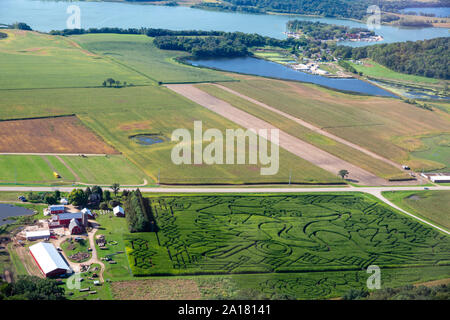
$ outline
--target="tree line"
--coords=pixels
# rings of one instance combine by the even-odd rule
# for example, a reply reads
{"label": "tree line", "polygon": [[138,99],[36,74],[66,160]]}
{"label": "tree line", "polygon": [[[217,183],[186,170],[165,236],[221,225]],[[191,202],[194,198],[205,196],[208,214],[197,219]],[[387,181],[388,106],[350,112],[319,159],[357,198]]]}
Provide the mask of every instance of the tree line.
{"label": "tree line", "polygon": [[128,193],[125,200],[124,207],[126,218],[130,232],[157,232],[157,225],[148,199],[143,197],[139,189],[135,190]]}
{"label": "tree line", "polygon": [[450,61],[449,48],[450,38],[446,37],[413,42],[412,41],[386,44],[381,44],[356,48],[338,46],[335,51],[335,55],[345,59],[353,59],[358,60],[360,59],[369,58],[386,67],[397,72],[422,76],[443,79],[447,80],[450,79],[450,73],[449,69]]}
{"label": "tree line", "polygon": [[8,283],[0,281],[0,300],[66,300],[64,286],[61,286],[57,281],[49,279],[44,279],[34,276],[19,276],[19,279],[13,283]]}

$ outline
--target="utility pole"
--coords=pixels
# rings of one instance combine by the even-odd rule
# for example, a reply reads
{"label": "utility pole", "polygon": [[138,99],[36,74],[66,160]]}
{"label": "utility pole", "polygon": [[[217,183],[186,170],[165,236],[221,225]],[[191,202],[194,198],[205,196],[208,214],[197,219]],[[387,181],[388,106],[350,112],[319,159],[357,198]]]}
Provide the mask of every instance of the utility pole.
{"label": "utility pole", "polygon": [[289,173],[289,185],[291,185],[291,183],[292,171],[290,168]]}

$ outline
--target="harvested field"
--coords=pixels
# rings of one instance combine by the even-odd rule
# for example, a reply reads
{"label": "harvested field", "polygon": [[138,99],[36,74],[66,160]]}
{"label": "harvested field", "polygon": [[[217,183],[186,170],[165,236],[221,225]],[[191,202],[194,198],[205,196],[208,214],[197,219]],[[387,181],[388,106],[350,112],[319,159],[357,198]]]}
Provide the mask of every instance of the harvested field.
{"label": "harvested field", "polygon": [[112,283],[111,288],[115,299],[122,300],[197,300],[201,298],[197,283],[193,280],[175,279],[148,279],[146,280],[122,281]]}
{"label": "harvested field", "polygon": [[108,145],[81,123],[81,121],[75,116],[63,116],[65,117],[44,118],[40,118],[21,120],[14,120],[0,121],[0,153],[35,153],[39,154],[46,153],[77,154],[117,154],[117,151]]}

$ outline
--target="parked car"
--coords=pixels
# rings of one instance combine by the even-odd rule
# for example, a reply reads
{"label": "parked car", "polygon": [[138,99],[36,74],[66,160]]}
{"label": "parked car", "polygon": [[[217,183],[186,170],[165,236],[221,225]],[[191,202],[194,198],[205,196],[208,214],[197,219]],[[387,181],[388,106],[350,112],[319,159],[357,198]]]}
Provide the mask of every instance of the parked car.
{"label": "parked car", "polygon": [[19,196],[18,199],[19,200],[23,202],[26,202],[28,200],[24,197],[26,196]]}

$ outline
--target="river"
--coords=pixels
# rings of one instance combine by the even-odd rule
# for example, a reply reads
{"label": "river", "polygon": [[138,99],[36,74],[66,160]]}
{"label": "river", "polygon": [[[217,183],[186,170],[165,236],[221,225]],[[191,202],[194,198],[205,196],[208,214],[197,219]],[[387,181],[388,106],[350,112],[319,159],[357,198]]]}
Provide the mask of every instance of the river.
{"label": "river", "polygon": [[[24,0],[0,0],[0,23],[8,24],[19,21],[29,24],[33,29],[44,32],[65,29],[68,16],[67,9],[69,5],[79,6],[81,13],[81,28],[100,27],[119,27],[126,28],[133,27],[137,28],[142,27],[162,28],[175,30],[192,29],[202,30],[239,31],[247,33],[255,33],[280,39],[285,38],[286,22],[294,17],[285,15],[272,15],[237,13],[203,10],[180,6],[175,7],[116,2],[95,2]],[[384,43],[412,40],[413,41],[448,36],[448,30],[444,28],[402,28],[382,25],[376,32],[384,37]],[[351,27],[365,27],[365,25],[354,21],[329,18],[314,18],[296,16],[297,19],[320,21],[325,23],[343,25]],[[355,46],[368,44],[364,42],[357,43],[348,43]]]}

